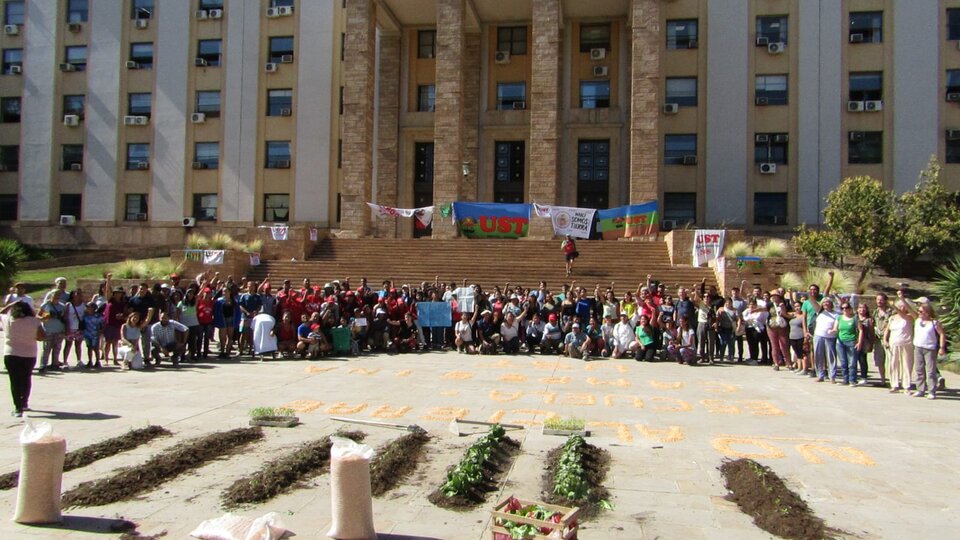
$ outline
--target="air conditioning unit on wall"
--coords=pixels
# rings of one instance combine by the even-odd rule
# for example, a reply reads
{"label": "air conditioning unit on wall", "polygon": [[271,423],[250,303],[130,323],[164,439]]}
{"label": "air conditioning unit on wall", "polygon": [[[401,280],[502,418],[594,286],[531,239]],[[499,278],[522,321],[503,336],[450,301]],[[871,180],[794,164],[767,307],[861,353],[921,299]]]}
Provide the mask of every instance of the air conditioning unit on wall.
{"label": "air conditioning unit on wall", "polygon": [[497,51],[495,54],[495,64],[508,64],[510,61],[510,52],[506,51]]}

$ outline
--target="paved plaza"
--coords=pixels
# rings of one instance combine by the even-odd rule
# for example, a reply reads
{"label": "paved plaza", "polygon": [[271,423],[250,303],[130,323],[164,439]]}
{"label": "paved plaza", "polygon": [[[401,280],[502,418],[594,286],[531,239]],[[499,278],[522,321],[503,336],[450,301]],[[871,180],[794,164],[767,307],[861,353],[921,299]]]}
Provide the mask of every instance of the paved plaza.
{"label": "paved plaza", "polygon": [[[184,538],[201,521],[224,514],[218,499],[226,486],[297,445],[330,434],[342,425],[329,416],[423,425],[433,437],[426,460],[400,488],[373,502],[380,538],[488,539],[489,507],[508,494],[538,499],[545,455],[565,440],[540,434],[539,424],[550,415],[584,418],[594,434],[588,441],[611,451],[612,465],[607,481],[615,508],[583,526],[580,539],[770,538],[727,500],[718,467],[725,458],[751,457],[773,468],[829,525],[858,538],[951,538],[960,524],[960,503],[957,498],[960,462],[955,446],[960,437],[960,395],[949,389],[936,402],[890,394],[885,389],[821,384],[786,371],[746,365],[687,366],[619,360],[578,361],[550,356],[481,357],[439,352],[322,361],[223,361],[127,373],[112,367],[99,373],[71,371],[34,377],[32,416],[51,421],[72,450],[153,423],[169,429],[174,435],[64,474],[64,490],[136,463],[191,437],[246,425],[251,407],[288,405],[296,409],[304,425],[291,429],[266,428],[266,438],[240,454],[212,462],[134,500],[97,508],[76,508],[65,511],[65,524],[58,528],[27,527],[0,519],[0,538],[103,538],[112,520],[122,518],[138,523],[141,535],[167,533],[167,538]],[[454,417],[529,425],[528,429],[508,433],[523,445],[500,493],[493,493],[480,509],[462,513],[438,509],[426,497],[443,481],[445,469],[458,461],[473,437],[456,437],[447,428]],[[323,538],[330,522],[329,479],[323,474],[303,487],[240,513],[254,516],[275,510],[298,538]],[[20,420],[7,417],[0,432],[0,474],[18,468]],[[369,427],[368,443],[377,446],[401,435],[400,431]],[[0,515],[12,516],[17,492],[0,491]],[[960,377],[947,373],[947,388],[960,387]]]}

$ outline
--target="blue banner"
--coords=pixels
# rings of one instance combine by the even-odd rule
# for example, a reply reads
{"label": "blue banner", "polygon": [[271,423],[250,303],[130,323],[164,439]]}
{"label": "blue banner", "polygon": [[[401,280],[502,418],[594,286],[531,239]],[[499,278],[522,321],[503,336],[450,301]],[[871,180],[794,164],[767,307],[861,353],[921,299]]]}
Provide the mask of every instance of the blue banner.
{"label": "blue banner", "polygon": [[451,308],[449,304],[445,302],[420,302],[416,304],[418,320],[421,327],[452,327],[452,317]]}
{"label": "blue banner", "polygon": [[597,215],[598,223],[597,228],[603,239],[614,239],[624,237],[634,237],[654,234],[658,233],[658,201],[650,201],[644,203],[605,210],[598,210]]}
{"label": "blue banner", "polygon": [[454,202],[453,207],[455,220],[462,235],[468,238],[517,238],[527,236],[532,205],[528,204],[469,203]]}

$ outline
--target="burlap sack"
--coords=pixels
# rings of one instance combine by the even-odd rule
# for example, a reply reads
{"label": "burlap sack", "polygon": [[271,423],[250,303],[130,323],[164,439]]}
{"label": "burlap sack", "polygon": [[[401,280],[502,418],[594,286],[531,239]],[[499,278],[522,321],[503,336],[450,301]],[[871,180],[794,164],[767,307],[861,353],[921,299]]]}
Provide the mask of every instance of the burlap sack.
{"label": "burlap sack", "polygon": [[377,540],[373,519],[369,461],[373,456],[373,449],[345,438],[331,437],[332,442],[330,474],[331,484],[332,524],[327,536],[339,540]]}
{"label": "burlap sack", "polygon": [[44,422],[34,424],[28,423],[20,436],[22,453],[16,510],[14,521],[26,524],[56,523],[61,521],[61,486],[63,467],[66,450],[66,442],[63,437],[52,432],[52,428]]}

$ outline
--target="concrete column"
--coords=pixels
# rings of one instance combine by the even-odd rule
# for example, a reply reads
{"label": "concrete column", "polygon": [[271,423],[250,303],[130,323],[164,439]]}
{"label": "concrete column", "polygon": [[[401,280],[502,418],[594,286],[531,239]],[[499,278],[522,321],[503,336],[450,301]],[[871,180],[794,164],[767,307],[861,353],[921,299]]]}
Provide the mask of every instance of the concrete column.
{"label": "concrete column", "polygon": [[335,2],[316,2],[306,1],[297,4],[299,23],[297,45],[299,70],[295,94],[296,142],[293,214],[297,222],[326,226],[330,223],[329,206],[330,161],[331,151],[330,130],[332,109],[331,105],[333,92],[339,85],[333,82],[334,41],[340,39],[339,32],[334,30]]}
{"label": "concrete column", "polygon": [[258,143],[257,133],[259,105],[257,87],[262,68],[259,41],[261,16],[263,12],[258,3],[242,2],[231,2],[226,13],[226,34],[224,44],[224,59],[226,80],[222,95],[224,136],[221,166],[221,222],[236,222],[253,225],[255,218],[257,165],[257,157],[266,151]]}
{"label": "concrete column", "polygon": [[345,55],[348,60],[344,65],[343,160],[343,177],[341,213],[341,236],[346,237],[363,237],[370,234],[370,212],[366,203],[371,200],[374,141],[374,99],[376,48],[375,5],[372,0],[346,0],[346,36]]}
{"label": "concrete column", "polygon": [[[400,62],[401,40],[399,33],[387,34],[381,33],[379,40],[379,78],[377,148],[377,172],[376,199],[377,203],[389,206],[398,206],[398,179],[400,87]],[[378,236],[397,237],[397,218],[392,219],[378,219],[376,225]]]}
{"label": "concrete column", "polygon": [[154,66],[156,78],[155,104],[152,119],[154,134],[154,144],[151,168],[153,183],[148,201],[150,210],[149,215],[151,222],[179,223],[184,215],[184,175],[186,168],[186,150],[184,136],[186,130],[189,102],[187,95],[187,83],[190,66],[190,45],[189,30],[192,13],[190,0],[163,1],[163,7],[157,11],[158,15],[157,26],[158,30],[157,55]]}
{"label": "concrete column", "polygon": [[[464,89],[465,43],[464,23],[465,13],[465,0],[437,0],[437,44],[436,81],[434,169],[434,204],[439,205],[451,203],[460,199],[463,179],[462,168],[464,155],[463,151],[465,138],[464,119],[465,93]],[[449,238],[456,235],[456,231],[446,219],[435,219],[433,225],[433,237]],[[475,162],[470,169],[476,170]]]}
{"label": "concrete column", "polygon": [[[530,148],[529,201],[544,204],[558,204],[558,184],[560,139],[561,79],[562,15],[560,0],[542,0],[533,3],[532,32],[533,36],[532,59],[532,80],[530,96]],[[530,235],[539,238],[549,238],[553,236],[552,226],[548,220],[533,219],[530,226]]]}
{"label": "concrete column", "polygon": [[659,25],[659,0],[632,0],[630,17],[631,21],[631,76],[629,186],[629,200],[630,204],[657,199],[659,173],[662,161],[659,126],[660,106],[660,51],[661,29]]}
{"label": "concrete column", "polygon": [[19,221],[46,221],[51,218],[51,171],[53,167],[53,111],[60,109],[55,104],[56,71],[62,51],[57,48],[57,26],[62,23],[57,11],[58,2],[26,2],[22,72],[23,81],[21,117],[25,120],[20,124],[21,134],[19,168],[20,188]]}
{"label": "concrete column", "polygon": [[478,178],[480,169],[479,140],[479,117],[482,100],[481,95],[481,89],[482,85],[480,76],[481,62],[481,34],[477,32],[469,32],[465,34],[463,81],[464,87],[464,97],[463,112],[464,120],[463,143],[463,160],[471,164],[470,174],[462,177],[460,196],[462,200],[476,201],[478,197]]}
{"label": "concrete column", "polygon": [[85,222],[104,222],[112,225],[116,219],[116,210],[118,166],[118,128],[119,122],[122,24],[126,21],[122,10],[96,2],[90,12],[90,40],[87,69],[86,113],[83,125],[85,129],[84,184],[82,202],[82,217]]}

